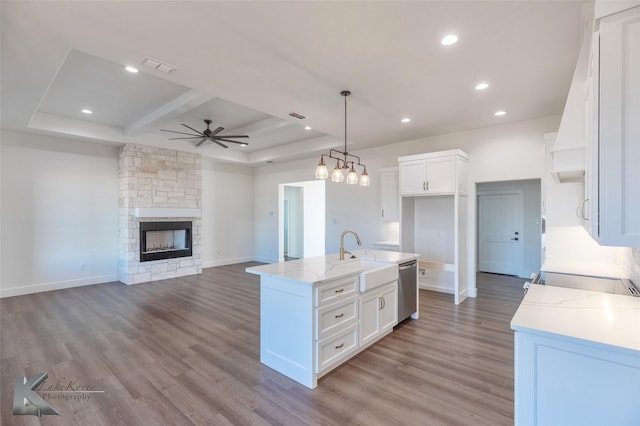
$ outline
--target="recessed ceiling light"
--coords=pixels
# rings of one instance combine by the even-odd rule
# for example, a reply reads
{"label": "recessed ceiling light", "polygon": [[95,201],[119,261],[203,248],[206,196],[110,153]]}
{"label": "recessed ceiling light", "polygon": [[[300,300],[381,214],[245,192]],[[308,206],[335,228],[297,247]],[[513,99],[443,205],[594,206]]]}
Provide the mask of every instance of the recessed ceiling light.
{"label": "recessed ceiling light", "polygon": [[243,143],[239,145],[242,147],[245,147],[249,145],[245,143]]}
{"label": "recessed ceiling light", "polygon": [[139,71],[138,69],[132,66],[125,66],[125,70],[131,73],[138,73]]}
{"label": "recessed ceiling light", "polygon": [[400,122],[404,123],[408,123],[412,120],[409,118],[404,118],[400,120],[402,121]]}
{"label": "recessed ceiling light", "polygon": [[310,130],[313,129],[309,126],[305,126],[305,130]]}
{"label": "recessed ceiling light", "polygon": [[495,116],[504,116],[506,113],[507,112],[503,110],[499,110],[494,113]]}
{"label": "recessed ceiling light", "polygon": [[489,86],[489,84],[485,82],[479,82],[475,87],[476,90],[483,90],[488,88]]}
{"label": "recessed ceiling light", "polygon": [[82,109],[81,112],[85,114],[91,114],[93,113],[92,110],[86,109]]}
{"label": "recessed ceiling light", "polygon": [[441,43],[441,44],[446,46],[454,44],[458,41],[458,36],[454,34],[449,34],[442,38]]}

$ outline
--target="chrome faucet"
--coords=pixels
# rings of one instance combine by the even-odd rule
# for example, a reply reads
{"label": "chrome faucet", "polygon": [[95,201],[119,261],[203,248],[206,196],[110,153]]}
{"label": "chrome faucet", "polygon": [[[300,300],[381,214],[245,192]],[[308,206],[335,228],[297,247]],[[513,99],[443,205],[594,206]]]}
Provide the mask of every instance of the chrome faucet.
{"label": "chrome faucet", "polygon": [[340,241],[340,253],[339,260],[344,260],[345,253],[352,254],[351,252],[347,251],[345,251],[344,246],[344,236],[348,233],[350,233],[354,235],[356,239],[358,246],[359,246],[363,245],[359,237],[356,232],[350,230],[346,230],[341,234]]}

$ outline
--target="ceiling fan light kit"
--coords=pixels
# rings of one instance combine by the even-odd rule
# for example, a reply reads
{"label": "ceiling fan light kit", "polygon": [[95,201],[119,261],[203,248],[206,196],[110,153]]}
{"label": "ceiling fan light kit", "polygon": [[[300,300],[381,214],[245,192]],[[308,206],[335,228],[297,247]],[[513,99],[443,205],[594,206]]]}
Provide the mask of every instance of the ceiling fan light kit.
{"label": "ceiling fan light kit", "polygon": [[220,141],[238,144],[241,146],[247,146],[249,143],[232,140],[232,139],[243,138],[249,138],[249,135],[218,135],[225,127],[218,127],[214,130],[210,130],[210,125],[213,121],[209,119],[205,119],[204,121],[207,127],[203,132],[199,131],[184,123],[181,125],[196,133],[188,133],[170,130],[160,129],[162,131],[185,135],[190,137],[183,137],[169,138],[169,140],[188,140],[201,139],[194,145],[199,148],[207,140],[215,143],[224,148],[228,148],[228,146]]}
{"label": "ceiling fan light kit", "polygon": [[[351,93],[350,91],[342,91],[341,94],[345,100],[345,126],[344,151],[339,151],[335,149],[330,149],[329,154],[322,154],[320,161],[317,166],[315,174],[316,179],[327,179],[329,175],[327,167],[324,161],[324,156],[336,160],[336,164],[333,170],[331,177],[333,182],[342,182],[345,177],[345,171],[348,170],[346,182],[352,185],[359,183],[360,186],[370,186],[370,179],[365,166],[357,155],[349,154],[347,151],[347,98]],[[355,168],[356,165],[364,167],[359,179]]]}

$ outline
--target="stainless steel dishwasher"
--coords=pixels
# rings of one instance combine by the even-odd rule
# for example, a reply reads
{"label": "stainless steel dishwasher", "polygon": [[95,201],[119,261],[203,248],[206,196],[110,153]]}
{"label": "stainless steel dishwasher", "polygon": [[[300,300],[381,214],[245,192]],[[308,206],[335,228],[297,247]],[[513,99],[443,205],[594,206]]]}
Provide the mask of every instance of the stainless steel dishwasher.
{"label": "stainless steel dishwasher", "polygon": [[412,260],[412,261],[400,264],[399,267],[398,290],[398,322],[402,321],[417,311],[417,260]]}

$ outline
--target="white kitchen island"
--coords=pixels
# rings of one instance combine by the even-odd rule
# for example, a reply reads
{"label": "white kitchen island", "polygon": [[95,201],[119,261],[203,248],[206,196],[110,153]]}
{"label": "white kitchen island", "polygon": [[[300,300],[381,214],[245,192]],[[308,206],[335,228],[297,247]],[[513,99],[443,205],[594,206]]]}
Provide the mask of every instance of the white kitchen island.
{"label": "white kitchen island", "polygon": [[260,360],[264,364],[310,388],[315,388],[319,378],[390,332],[397,322],[398,264],[416,259],[418,254],[370,250],[358,250],[353,252],[357,258],[340,261],[337,254],[277,263],[247,268],[247,272],[260,275]]}
{"label": "white kitchen island", "polygon": [[515,330],[515,422],[516,426],[531,425],[597,425],[640,426],[640,404],[638,400],[640,393],[640,298],[636,297],[541,285],[531,285],[511,322],[511,328]]}

